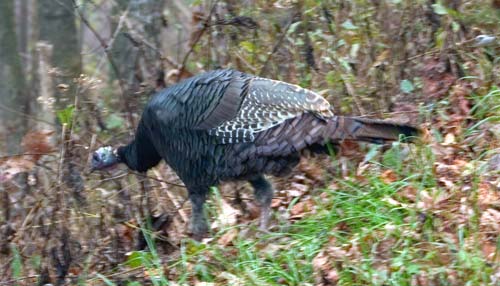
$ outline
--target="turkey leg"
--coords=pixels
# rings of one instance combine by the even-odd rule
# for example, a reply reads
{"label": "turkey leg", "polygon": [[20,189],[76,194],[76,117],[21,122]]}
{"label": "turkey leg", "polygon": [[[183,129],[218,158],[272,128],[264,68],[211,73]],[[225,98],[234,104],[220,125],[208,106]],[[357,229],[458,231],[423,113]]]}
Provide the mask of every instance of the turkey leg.
{"label": "turkey leg", "polygon": [[269,220],[271,212],[271,208],[270,208],[273,195],[273,189],[271,183],[262,175],[261,175],[249,181],[252,186],[254,190],[255,197],[260,206],[261,210],[260,223],[260,228],[263,230],[267,230]]}

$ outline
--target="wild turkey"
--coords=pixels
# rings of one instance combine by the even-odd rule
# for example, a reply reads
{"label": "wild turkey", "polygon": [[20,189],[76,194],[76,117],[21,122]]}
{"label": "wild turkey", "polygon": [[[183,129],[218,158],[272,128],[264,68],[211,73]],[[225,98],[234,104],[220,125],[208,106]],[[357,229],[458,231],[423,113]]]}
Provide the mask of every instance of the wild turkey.
{"label": "wild turkey", "polygon": [[143,172],[155,166],[163,159],[174,169],[187,188],[192,205],[191,232],[196,239],[202,238],[208,230],[203,205],[210,187],[218,185],[221,181],[246,180],[253,186],[256,199],[261,207],[260,227],[265,228],[268,222],[273,191],[271,184],[265,179],[264,174],[280,176],[288,173],[298,164],[302,151],[307,150],[323,153],[327,152],[326,143],[337,144],[346,139],[382,144],[386,142],[419,135],[419,129],[410,126],[363,118],[335,116],[329,103],[322,96],[299,86],[247,74],[233,70],[225,69],[207,72],[185,80],[161,91],[154,96],[144,109],[134,140],[127,145],[114,149],[110,147],[101,147],[93,154],[92,169],[106,169],[118,163],[125,163],[130,169]]}

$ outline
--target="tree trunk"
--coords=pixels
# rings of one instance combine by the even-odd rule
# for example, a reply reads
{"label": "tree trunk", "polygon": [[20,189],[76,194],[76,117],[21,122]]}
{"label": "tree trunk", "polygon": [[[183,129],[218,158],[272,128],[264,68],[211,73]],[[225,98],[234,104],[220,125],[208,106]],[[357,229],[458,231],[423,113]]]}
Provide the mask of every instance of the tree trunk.
{"label": "tree trunk", "polygon": [[53,46],[52,64],[56,69],[55,85],[62,84],[66,84],[70,86],[70,90],[62,89],[55,89],[56,109],[63,109],[74,102],[75,87],[72,85],[73,79],[79,76],[81,72],[81,49],[79,41],[73,4],[71,0],[38,0],[39,27],[39,39],[49,43]]}
{"label": "tree trunk", "polygon": [[[114,32],[120,23],[122,14],[128,9],[128,15],[124,23],[121,23],[121,30],[116,34],[111,51],[113,57],[117,65],[119,75],[125,84],[126,93],[129,97],[135,94],[141,89],[141,82],[154,82],[158,71],[162,69],[161,65],[161,61],[155,51],[148,48],[139,48],[126,34],[138,35],[145,40],[159,48],[163,17],[161,12],[163,9],[164,1],[150,0],[118,0],[113,12],[114,16],[111,30]],[[129,98],[134,105],[138,104],[140,98]]]}
{"label": "tree trunk", "polygon": [[13,0],[1,0],[0,5],[0,95],[0,132],[0,151],[5,151],[9,153],[16,153],[20,151],[19,144],[20,139],[26,131],[27,121],[25,116],[23,116],[26,111],[27,93],[25,90],[25,84],[17,42],[16,31],[14,23],[14,4]]}
{"label": "tree trunk", "polygon": [[37,100],[39,104],[38,111],[38,117],[40,120],[36,123],[36,128],[42,130],[54,128],[50,123],[55,123],[55,115],[53,111],[53,103],[52,101],[54,92],[53,91],[53,79],[50,73],[52,58],[53,48],[49,43],[40,42],[36,44],[37,56],[37,65],[38,69],[37,76],[39,85],[38,89],[39,93]]}

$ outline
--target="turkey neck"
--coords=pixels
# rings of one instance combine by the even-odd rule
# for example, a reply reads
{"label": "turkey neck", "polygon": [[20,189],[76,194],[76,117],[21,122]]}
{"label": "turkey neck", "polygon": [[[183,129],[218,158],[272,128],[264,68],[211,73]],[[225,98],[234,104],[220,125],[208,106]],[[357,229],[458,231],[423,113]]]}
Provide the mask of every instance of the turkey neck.
{"label": "turkey neck", "polygon": [[157,165],[160,161],[162,159],[160,155],[157,151],[153,143],[150,139],[149,133],[145,126],[144,121],[141,121],[138,126],[134,140],[127,145],[126,146],[122,146],[117,149],[117,153],[121,162],[125,163],[130,169],[135,170],[141,172],[145,172],[149,169]]}

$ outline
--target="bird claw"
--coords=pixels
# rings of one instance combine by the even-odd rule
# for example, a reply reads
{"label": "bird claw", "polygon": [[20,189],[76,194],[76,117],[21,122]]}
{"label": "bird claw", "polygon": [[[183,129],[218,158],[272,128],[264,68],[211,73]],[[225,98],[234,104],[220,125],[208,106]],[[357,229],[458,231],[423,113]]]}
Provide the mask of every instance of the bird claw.
{"label": "bird claw", "polygon": [[205,219],[196,219],[193,217],[190,225],[189,232],[194,240],[200,241],[204,238],[207,237],[208,231],[208,227],[207,223]]}
{"label": "bird claw", "polygon": [[193,234],[195,233],[191,234],[191,238],[196,241],[201,242],[206,236],[207,238],[206,233],[202,234]]}

